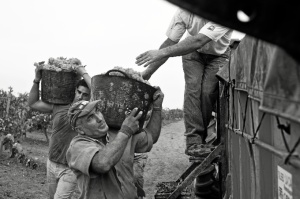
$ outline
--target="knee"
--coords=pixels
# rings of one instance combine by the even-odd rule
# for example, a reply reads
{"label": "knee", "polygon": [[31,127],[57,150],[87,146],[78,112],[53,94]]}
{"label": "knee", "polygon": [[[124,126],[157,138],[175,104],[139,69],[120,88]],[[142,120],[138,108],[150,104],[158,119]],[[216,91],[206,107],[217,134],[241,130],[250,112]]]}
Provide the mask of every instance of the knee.
{"label": "knee", "polygon": [[201,94],[203,98],[207,99],[211,99],[212,100],[217,98],[218,94],[218,87],[217,87],[205,86],[207,87],[203,87],[202,90]]}

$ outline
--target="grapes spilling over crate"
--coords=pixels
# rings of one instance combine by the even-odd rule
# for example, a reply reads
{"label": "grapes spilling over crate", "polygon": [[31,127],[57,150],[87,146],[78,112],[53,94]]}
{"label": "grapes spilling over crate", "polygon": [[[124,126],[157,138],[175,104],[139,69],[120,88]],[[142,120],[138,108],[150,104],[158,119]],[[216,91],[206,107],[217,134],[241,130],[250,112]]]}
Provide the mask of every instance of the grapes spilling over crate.
{"label": "grapes spilling over crate", "polygon": [[[63,57],[59,57],[55,59],[55,58],[50,57],[47,64],[43,65],[43,70],[49,70],[59,72],[63,71],[68,72],[69,72],[73,71],[75,66],[77,66],[81,65],[81,61],[79,59],[75,58],[70,58],[68,59]],[[34,64],[37,65],[37,63]]]}

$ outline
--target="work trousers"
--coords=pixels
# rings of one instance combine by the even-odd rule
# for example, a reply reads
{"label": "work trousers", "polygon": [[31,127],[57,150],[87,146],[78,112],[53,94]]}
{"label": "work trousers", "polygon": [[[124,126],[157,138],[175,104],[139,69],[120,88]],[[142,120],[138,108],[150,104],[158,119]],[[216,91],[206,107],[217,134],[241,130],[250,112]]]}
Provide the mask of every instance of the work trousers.
{"label": "work trousers", "polygon": [[145,192],[143,188],[144,188],[144,170],[147,162],[148,156],[146,153],[136,155],[135,153],[133,166],[134,176],[134,183],[137,188],[137,194],[139,198],[141,198],[145,197]]}
{"label": "work trousers", "polygon": [[228,48],[225,53],[219,56],[212,55],[200,53],[197,50],[191,53],[183,56],[182,59],[185,82],[184,105],[184,121],[186,130],[185,135],[190,136],[200,135],[203,141],[207,136],[207,128],[209,124],[210,120],[212,116],[212,112],[218,97],[218,88],[219,82],[216,75],[220,68],[228,66],[229,62],[230,49]]}
{"label": "work trousers", "polygon": [[70,199],[72,195],[76,188],[77,184],[76,182],[77,180],[76,176],[72,170],[66,165],[53,162],[52,161],[48,159],[47,162],[47,178],[49,194],[49,198],[52,199]]}

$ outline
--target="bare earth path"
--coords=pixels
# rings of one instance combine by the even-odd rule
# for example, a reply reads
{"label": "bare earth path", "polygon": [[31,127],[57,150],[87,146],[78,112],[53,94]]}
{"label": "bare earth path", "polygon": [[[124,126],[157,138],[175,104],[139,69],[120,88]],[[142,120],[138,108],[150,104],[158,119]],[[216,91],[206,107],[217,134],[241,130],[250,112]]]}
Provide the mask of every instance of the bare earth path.
{"label": "bare earth path", "polygon": [[145,170],[144,177],[145,183],[144,187],[147,195],[146,199],[153,199],[156,192],[155,185],[159,182],[174,181],[178,179],[183,171],[187,168],[189,164],[188,157],[184,153],[185,148],[184,127],[183,121],[182,120],[175,123],[167,124],[169,125],[164,126],[161,132],[161,135],[157,143],[155,144],[150,152]]}
{"label": "bare earth path", "polygon": [[[182,120],[164,126],[162,129],[161,135],[157,143],[153,147],[152,151],[148,153],[149,157],[147,163],[144,174],[145,182],[144,187],[147,195],[146,199],[153,199],[156,191],[155,186],[160,182],[175,181],[187,167],[189,165],[188,158],[189,157],[184,154],[185,142],[183,134],[184,130],[184,125]],[[4,154],[0,156],[0,199],[46,199],[47,198],[46,174],[45,167],[41,167],[36,170],[33,170],[22,165],[15,160],[7,157],[4,151]],[[47,143],[40,133],[37,137],[32,134],[28,133],[28,137],[27,140],[21,143],[23,146],[27,154],[45,164],[47,157]]]}

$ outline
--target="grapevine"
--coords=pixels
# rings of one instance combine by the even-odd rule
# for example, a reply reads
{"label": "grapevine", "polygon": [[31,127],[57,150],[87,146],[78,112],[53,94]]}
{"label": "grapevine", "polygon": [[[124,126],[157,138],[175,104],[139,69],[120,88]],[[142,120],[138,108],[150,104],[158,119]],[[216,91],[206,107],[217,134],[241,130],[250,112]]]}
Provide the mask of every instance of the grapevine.
{"label": "grapevine", "polygon": [[24,134],[26,137],[26,132],[34,130],[43,129],[47,129],[50,124],[50,119],[51,119],[49,114],[40,114],[39,112],[35,112],[31,110],[27,103],[28,99],[28,93],[21,94],[17,97],[12,94],[13,90],[14,89],[10,88],[9,92],[3,91],[5,90],[0,90],[0,133],[5,135],[10,134],[17,138],[22,137]]}

